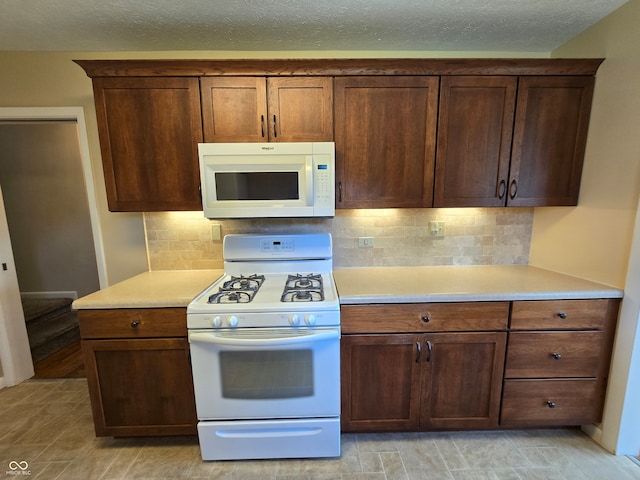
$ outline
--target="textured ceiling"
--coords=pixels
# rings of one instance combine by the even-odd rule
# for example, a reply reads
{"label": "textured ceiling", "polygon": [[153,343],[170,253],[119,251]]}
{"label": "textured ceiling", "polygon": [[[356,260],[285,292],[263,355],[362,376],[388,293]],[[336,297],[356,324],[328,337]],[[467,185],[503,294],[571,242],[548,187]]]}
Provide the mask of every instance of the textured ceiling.
{"label": "textured ceiling", "polygon": [[281,0],[0,0],[0,50],[45,51],[259,50],[267,51],[290,50],[339,50],[498,51],[549,52],[624,4],[625,0]]}

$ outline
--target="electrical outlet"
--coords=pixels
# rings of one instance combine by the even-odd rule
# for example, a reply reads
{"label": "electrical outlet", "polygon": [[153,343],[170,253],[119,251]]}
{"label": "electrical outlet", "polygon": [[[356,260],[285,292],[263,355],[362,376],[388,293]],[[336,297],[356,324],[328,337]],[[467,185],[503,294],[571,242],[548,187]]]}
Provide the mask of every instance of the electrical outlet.
{"label": "electrical outlet", "polygon": [[429,224],[429,231],[431,236],[436,237],[444,237],[445,235],[445,222],[439,221],[430,221]]}
{"label": "electrical outlet", "polygon": [[212,241],[220,241],[221,239],[221,228],[220,224],[212,224],[211,227],[211,237]]}
{"label": "electrical outlet", "polygon": [[358,237],[358,247],[361,248],[372,248],[374,245],[374,238],[372,237]]}

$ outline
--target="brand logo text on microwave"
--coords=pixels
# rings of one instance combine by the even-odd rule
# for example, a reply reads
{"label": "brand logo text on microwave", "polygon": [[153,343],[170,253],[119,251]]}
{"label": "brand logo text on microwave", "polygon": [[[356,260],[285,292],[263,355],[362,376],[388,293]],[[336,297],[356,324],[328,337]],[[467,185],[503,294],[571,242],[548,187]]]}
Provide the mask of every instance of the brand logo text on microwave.
{"label": "brand logo text on microwave", "polygon": [[271,146],[262,146],[261,149],[264,150],[274,150],[275,147]]}

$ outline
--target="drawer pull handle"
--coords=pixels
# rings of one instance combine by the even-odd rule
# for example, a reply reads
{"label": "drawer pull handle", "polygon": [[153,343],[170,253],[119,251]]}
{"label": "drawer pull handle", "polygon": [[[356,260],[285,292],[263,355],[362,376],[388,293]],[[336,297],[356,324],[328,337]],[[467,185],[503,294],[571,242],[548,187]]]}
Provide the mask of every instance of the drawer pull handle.
{"label": "drawer pull handle", "polygon": [[554,359],[558,360],[562,358],[562,355],[559,353],[553,353],[550,355],[552,355]]}
{"label": "drawer pull handle", "polygon": [[428,314],[423,316],[422,317],[422,321],[425,323],[429,323],[430,321],[430,314]]}
{"label": "drawer pull handle", "polygon": [[422,350],[421,344],[420,342],[416,342],[417,352],[416,363],[420,363],[419,362],[421,358]]}
{"label": "drawer pull handle", "polygon": [[553,402],[549,400],[546,402],[549,408],[555,408],[556,404]]}
{"label": "drawer pull handle", "polygon": [[137,321],[132,321],[131,324],[131,328],[136,328],[141,324]]}
{"label": "drawer pull handle", "polygon": [[557,316],[561,319],[565,319],[567,318],[567,314],[564,312],[561,312],[557,313]]}

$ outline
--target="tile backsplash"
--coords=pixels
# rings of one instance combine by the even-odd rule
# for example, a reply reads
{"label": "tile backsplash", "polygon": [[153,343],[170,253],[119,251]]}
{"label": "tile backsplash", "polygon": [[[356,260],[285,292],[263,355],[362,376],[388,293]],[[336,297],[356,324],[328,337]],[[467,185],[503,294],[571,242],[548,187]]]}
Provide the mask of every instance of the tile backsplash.
{"label": "tile backsplash", "polygon": [[[232,233],[283,233],[330,232],[334,239],[334,267],[463,265],[528,264],[533,216],[533,208],[457,208],[453,209],[389,209],[367,210],[337,210],[334,219],[289,219],[209,220],[204,218],[202,212],[176,212],[144,213],[144,221],[150,270],[184,269],[214,269],[223,267],[222,240],[212,240],[212,225],[220,225],[222,236]],[[445,222],[445,237],[433,237],[429,231],[429,221]],[[358,237],[373,237],[373,248],[358,248]]]}

